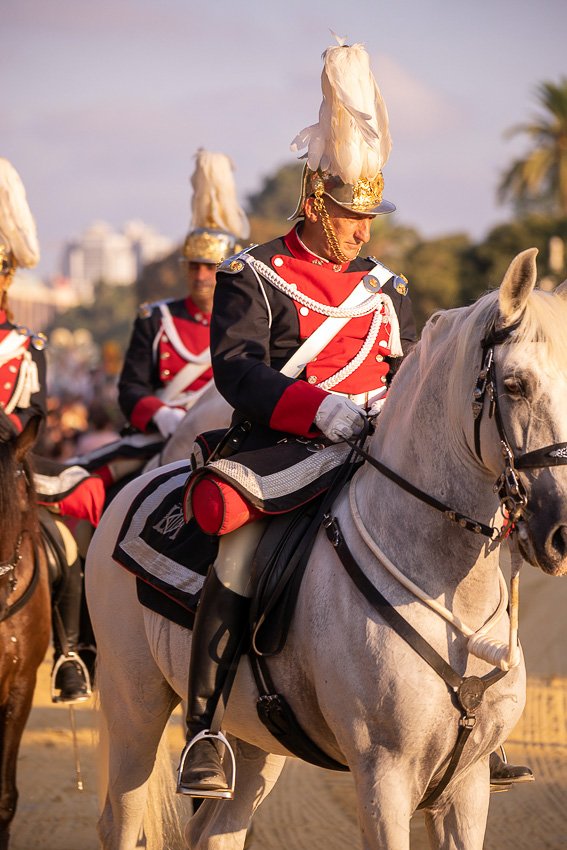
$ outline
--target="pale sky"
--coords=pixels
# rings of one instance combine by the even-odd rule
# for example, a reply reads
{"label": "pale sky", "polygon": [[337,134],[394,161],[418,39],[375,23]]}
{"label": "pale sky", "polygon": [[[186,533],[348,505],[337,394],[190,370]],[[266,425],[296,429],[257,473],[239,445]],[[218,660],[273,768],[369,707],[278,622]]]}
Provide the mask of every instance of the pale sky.
{"label": "pale sky", "polygon": [[567,2],[561,0],[478,0],[474,3],[444,0],[230,0],[3,0],[1,22],[3,45],[0,54],[2,156],[11,160],[23,179],[37,224],[43,257],[38,270],[45,275],[56,273],[63,241],[80,235],[96,218],[119,228],[126,220],[141,219],[174,240],[182,240],[189,225],[190,176],[197,147],[226,152],[235,162],[237,183],[242,202],[277,166],[295,160],[288,146],[298,130],[316,121],[320,102],[321,52],[333,42],[329,30],[365,44],[389,111],[393,150],[384,172],[386,197],[397,204],[396,222],[416,227],[425,237],[465,231],[478,240],[493,226],[510,218],[510,209],[496,204],[496,187],[503,169],[526,148],[524,139],[505,139],[505,130],[536,115],[535,88],[544,80],[557,83],[566,75]]}

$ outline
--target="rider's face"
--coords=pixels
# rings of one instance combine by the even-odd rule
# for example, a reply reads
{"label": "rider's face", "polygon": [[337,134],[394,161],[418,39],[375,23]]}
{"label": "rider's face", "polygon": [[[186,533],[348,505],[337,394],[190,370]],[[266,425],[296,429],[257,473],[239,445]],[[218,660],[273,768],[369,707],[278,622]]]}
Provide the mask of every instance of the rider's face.
{"label": "rider's face", "polygon": [[187,268],[188,292],[198,309],[206,313],[210,313],[212,309],[214,291],[216,280],[216,264],[212,263],[203,263],[189,261]]}
{"label": "rider's face", "polygon": [[[339,248],[349,261],[354,260],[358,255],[361,249],[370,239],[370,227],[374,217],[358,214],[346,209],[333,201],[330,197],[325,195],[324,199],[331,226],[336,236]],[[302,233],[302,239],[309,248],[319,255],[336,262],[336,258],[330,248],[320,215],[316,210],[314,204],[314,198],[310,197],[305,202],[305,216]]]}

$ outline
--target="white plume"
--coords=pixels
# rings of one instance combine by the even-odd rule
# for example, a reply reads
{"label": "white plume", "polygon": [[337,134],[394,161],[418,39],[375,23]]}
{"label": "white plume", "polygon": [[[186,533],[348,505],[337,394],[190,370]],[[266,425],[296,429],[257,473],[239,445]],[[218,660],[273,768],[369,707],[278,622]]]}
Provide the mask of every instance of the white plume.
{"label": "white plume", "polygon": [[323,55],[324,65],[321,79],[323,98],[319,113],[319,122],[301,130],[291,144],[291,150],[297,151],[307,148],[307,165],[313,171],[319,169],[339,177],[346,183],[352,184],[361,179],[375,179],[388,160],[391,148],[388,113],[380,91],[370,68],[369,56],[362,44],[347,46],[339,44],[328,48]]}
{"label": "white plume", "polygon": [[245,213],[238,203],[235,183],[233,174],[234,168],[232,161],[226,155],[199,149],[196,155],[196,168],[190,180],[193,188],[191,229],[203,227],[212,227],[229,232],[240,239],[246,239],[249,234],[249,223]]}
{"label": "white plume", "polygon": [[21,267],[33,267],[39,262],[40,254],[35,222],[28,205],[24,186],[16,170],[7,159],[0,157],[0,242],[8,246],[14,255],[17,265]]}

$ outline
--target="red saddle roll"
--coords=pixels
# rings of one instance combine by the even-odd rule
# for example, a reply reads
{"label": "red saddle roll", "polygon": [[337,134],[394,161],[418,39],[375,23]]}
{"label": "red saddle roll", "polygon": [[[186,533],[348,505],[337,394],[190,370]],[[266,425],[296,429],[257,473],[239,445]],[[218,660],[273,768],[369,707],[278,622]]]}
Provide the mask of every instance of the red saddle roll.
{"label": "red saddle roll", "polygon": [[240,527],[261,517],[263,513],[251,505],[229,484],[211,473],[199,478],[193,486],[189,487],[185,496],[184,511],[186,520],[192,515],[201,529],[207,534],[214,535],[223,535],[235,530]]}

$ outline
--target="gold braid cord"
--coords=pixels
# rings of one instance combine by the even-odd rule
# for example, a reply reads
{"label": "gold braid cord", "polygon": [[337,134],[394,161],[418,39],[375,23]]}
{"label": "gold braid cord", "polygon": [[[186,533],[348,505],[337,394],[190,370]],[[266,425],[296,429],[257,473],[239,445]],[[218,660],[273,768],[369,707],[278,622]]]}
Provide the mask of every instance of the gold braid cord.
{"label": "gold braid cord", "polygon": [[314,193],[315,200],[314,202],[315,210],[319,213],[328,243],[331,251],[340,263],[346,263],[350,262],[349,258],[343,253],[339,245],[338,240],[331,223],[323,198],[324,186],[323,181],[317,181]]}

